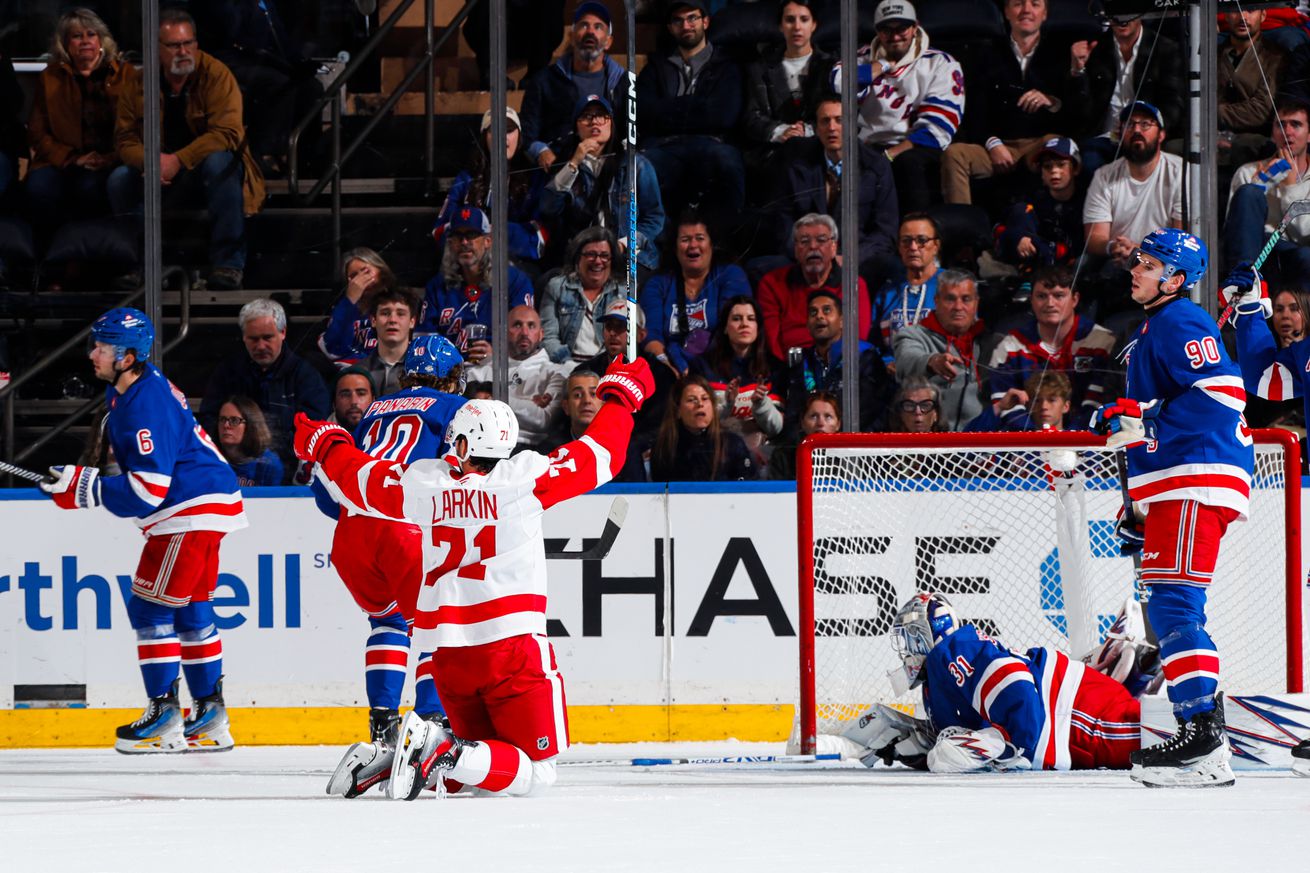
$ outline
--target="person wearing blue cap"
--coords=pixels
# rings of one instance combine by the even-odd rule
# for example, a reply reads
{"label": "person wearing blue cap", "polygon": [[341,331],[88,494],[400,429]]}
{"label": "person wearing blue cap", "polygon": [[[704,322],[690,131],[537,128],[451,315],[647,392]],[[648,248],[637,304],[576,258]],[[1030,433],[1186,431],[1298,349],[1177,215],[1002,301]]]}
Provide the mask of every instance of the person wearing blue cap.
{"label": "person wearing blue cap", "polygon": [[600,95],[619,111],[620,117],[616,119],[616,129],[625,116],[627,97],[627,80],[624,68],[607,55],[612,43],[612,20],[607,4],[586,0],[575,7],[569,32],[570,49],[557,60],[527,80],[521,111],[523,141],[527,157],[547,172],[559,160],[569,157],[563,143],[573,132],[578,101],[588,94]]}

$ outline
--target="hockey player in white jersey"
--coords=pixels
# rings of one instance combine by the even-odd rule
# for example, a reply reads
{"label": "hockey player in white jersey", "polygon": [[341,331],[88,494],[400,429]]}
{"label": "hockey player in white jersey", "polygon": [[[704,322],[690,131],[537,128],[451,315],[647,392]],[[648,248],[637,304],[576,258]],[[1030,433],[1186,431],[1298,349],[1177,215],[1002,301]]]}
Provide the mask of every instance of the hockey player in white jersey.
{"label": "hockey player in white jersey", "polygon": [[[491,400],[471,400],[452,417],[446,439],[451,451],[444,459],[402,464],[374,458],[356,449],[347,431],[335,425],[297,416],[295,450],[300,459],[317,463],[351,512],[413,522],[424,529],[424,582],[419,594],[413,630],[416,647],[432,652],[437,691],[446,708],[451,730],[409,712],[402,724],[386,792],[394,799],[415,799],[425,786],[452,793],[466,786],[493,794],[526,795],[547,789],[555,780],[555,759],[568,743],[563,682],[546,636],[546,568],[541,516],[548,507],[607,483],[625,463],[633,416],[654,387],[649,366],[640,358],[631,364],[614,362],[596,388],[603,405],[582,437],[546,456],[531,451],[514,455],[519,425],[507,403]],[[359,766],[375,766],[387,750],[357,743]]]}

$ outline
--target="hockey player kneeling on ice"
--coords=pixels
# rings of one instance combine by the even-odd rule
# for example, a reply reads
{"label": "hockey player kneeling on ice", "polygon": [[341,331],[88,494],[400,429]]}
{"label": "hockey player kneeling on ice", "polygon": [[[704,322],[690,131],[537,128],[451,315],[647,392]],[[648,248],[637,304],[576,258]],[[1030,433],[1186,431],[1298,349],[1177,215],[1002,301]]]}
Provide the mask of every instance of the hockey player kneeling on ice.
{"label": "hockey player kneeling on ice", "polygon": [[903,667],[890,675],[899,694],[921,686],[928,720],[914,719],[883,705],[864,716],[844,735],[869,747],[863,761],[871,767],[878,758],[889,764],[895,761],[937,773],[960,773],[987,770],[1059,770],[1100,768],[1127,769],[1130,754],[1139,748],[1140,704],[1123,685],[1057,650],[1038,647],[1019,655],[969,624],[962,623],[948,600],[942,594],[916,594],[897,614],[891,635]]}
{"label": "hockey player kneeling on ice", "polygon": [[403,721],[386,791],[394,799],[413,800],[426,786],[450,793],[466,786],[493,794],[525,795],[540,792],[555,782],[557,756],[568,744],[563,682],[546,634],[546,570],[541,518],[547,508],[609,482],[625,462],[633,415],[654,387],[649,366],[640,359],[630,364],[615,361],[596,387],[603,406],[582,436],[547,456],[528,451],[512,456],[519,426],[509,405],[495,400],[470,400],[453,416],[445,438],[450,448],[446,458],[405,464],[376,459],[358,450],[342,427],[297,416],[294,447],[298,458],[317,463],[349,511],[409,521],[423,528],[425,578],[418,596],[413,634],[420,651],[432,651],[436,689],[446,709],[450,728],[410,712]]}

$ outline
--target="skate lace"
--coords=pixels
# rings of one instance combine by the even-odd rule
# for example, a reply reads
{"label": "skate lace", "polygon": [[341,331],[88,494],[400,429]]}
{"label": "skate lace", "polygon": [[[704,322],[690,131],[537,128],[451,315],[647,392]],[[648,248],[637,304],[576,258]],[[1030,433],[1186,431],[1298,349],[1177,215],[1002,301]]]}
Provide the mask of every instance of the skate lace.
{"label": "skate lace", "polygon": [[1194,721],[1190,720],[1181,723],[1175,734],[1159,745],[1160,751],[1172,753],[1183,748],[1191,741],[1198,730]]}
{"label": "skate lace", "polygon": [[134,728],[142,726],[156,718],[160,711],[160,708],[154,700],[150,700],[147,704],[141,716],[130,725]]}

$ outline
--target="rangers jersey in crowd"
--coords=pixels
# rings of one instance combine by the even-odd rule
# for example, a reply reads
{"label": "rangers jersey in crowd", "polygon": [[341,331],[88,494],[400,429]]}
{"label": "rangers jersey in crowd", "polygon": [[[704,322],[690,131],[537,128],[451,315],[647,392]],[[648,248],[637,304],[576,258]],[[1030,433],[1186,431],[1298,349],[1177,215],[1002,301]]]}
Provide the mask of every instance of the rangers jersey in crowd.
{"label": "rangers jersey in crowd", "polygon": [[[857,80],[860,117],[860,140],[874,145],[888,147],[908,139],[919,147],[942,150],[951,144],[961,123],[965,106],[964,79],[961,65],[950,54],[929,48],[928,34],[919,27],[911,49],[888,71],[882,72],[882,51],[874,52],[874,45],[867,46],[860,51],[857,62]],[[833,89],[840,94],[842,65],[837,62],[832,71]]]}
{"label": "rangers jersey in crowd", "polygon": [[541,517],[547,508],[609,482],[625,462],[633,418],[619,404],[605,403],[581,438],[563,445],[548,457],[529,450],[499,462],[489,474],[461,474],[446,461],[421,460],[411,465],[381,461],[357,451],[334,449],[323,462],[326,474],[335,483],[342,503],[349,511],[416,523],[424,529],[424,567],[427,574],[417,600],[413,644],[423,652],[445,647],[475,646],[519,635],[545,635],[547,579]]}
{"label": "rangers jersey in crowd", "polygon": [[998,402],[1010,388],[1023,388],[1030,376],[1051,371],[1063,371],[1072,383],[1071,411],[1076,411],[1080,405],[1093,408],[1115,397],[1107,391],[1107,380],[1110,376],[1111,354],[1116,341],[1113,333],[1082,316],[1077,316],[1076,324],[1058,348],[1050,348],[1039,338],[1036,319],[1032,318],[1006,335],[993,352],[990,364],[989,388],[992,402]]}
{"label": "rangers jersey in crowd", "polygon": [[229,532],[248,526],[236,476],[189,409],[185,396],[154,366],[147,363],[140,377],[121,395],[112,385],[106,389],[107,415],[104,432],[122,473],[100,478],[103,505],[114,515],[131,518],[146,534],[157,535],[193,530]]}
{"label": "rangers jersey in crowd", "polygon": [[1306,405],[1307,420],[1310,420],[1310,391],[1306,390],[1310,383],[1310,339],[1303,339],[1283,348],[1279,348],[1267,322],[1256,315],[1244,315],[1236,319],[1238,358],[1246,390],[1268,401],[1282,401],[1301,396]]}
{"label": "rangers jersey in crowd", "polygon": [[1206,505],[1231,508],[1246,518],[1254,460],[1253,440],[1243,418],[1246,394],[1238,367],[1227,356],[1213,319],[1200,307],[1187,298],[1175,298],[1150,311],[1124,351],[1127,358],[1126,396],[1152,407],[1146,413],[1155,425],[1151,440],[1128,448],[1129,486],[1133,502],[1146,506],[1158,501],[1193,500]]}
{"label": "rangers jersey in crowd", "polygon": [[[492,295],[490,288],[469,286],[457,281],[449,284],[441,272],[427,283],[424,300],[417,322],[416,333],[435,333],[445,337],[463,353],[468,352],[469,344],[466,328],[471,324],[482,324],[486,329],[486,338],[493,341],[497,334],[493,328]],[[507,272],[509,309],[524,305],[534,306],[532,283],[523,272],[511,265]]]}
{"label": "rangers jersey in crowd", "polygon": [[[1070,746],[1075,717],[1074,703],[1086,669],[1083,663],[1055,650],[1034,647],[1021,657],[967,623],[936,644],[926,658],[923,697],[933,727],[939,731],[952,725],[974,730],[995,726],[1032,764],[1034,769],[1071,769],[1073,763]],[[1136,723],[1123,731],[1137,741]]]}

